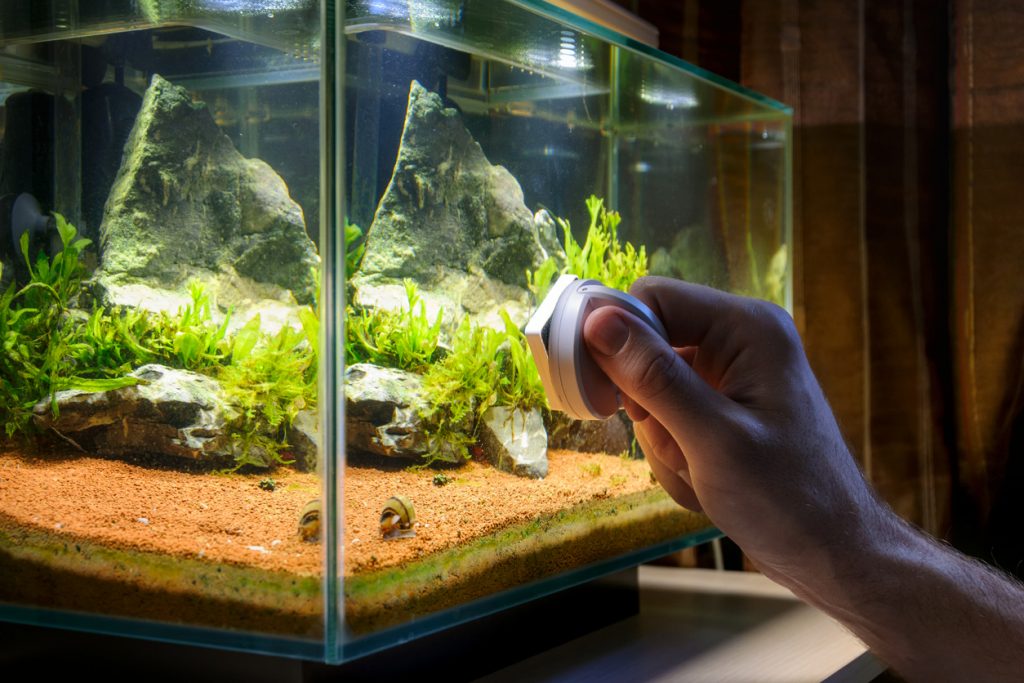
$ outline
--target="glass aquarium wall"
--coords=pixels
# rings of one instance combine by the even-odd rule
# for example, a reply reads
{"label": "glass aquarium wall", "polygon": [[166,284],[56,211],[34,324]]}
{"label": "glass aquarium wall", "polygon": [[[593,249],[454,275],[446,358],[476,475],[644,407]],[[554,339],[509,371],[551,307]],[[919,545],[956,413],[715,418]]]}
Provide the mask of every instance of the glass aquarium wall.
{"label": "glass aquarium wall", "polygon": [[53,0],[0,6],[0,308],[0,572],[0,616],[14,620],[340,661],[508,607],[716,536],[706,518],[678,507],[656,485],[624,414],[602,422],[577,422],[549,408],[521,328],[554,279],[567,272],[623,289],[645,274],[670,275],[788,304],[790,113],[780,105],[540,2],[452,0],[351,0],[344,5],[308,0]]}

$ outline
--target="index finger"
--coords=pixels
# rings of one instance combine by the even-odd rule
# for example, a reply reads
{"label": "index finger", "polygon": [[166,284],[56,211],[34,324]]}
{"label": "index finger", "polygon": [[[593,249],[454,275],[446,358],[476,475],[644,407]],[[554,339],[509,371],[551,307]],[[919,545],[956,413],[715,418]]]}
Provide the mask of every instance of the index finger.
{"label": "index finger", "polygon": [[705,286],[664,277],[647,276],[637,280],[630,288],[630,293],[645,303],[663,323],[669,336],[669,342],[673,347],[701,346],[711,332],[716,322],[726,319],[735,319],[736,314],[741,314],[749,304],[748,299]]}

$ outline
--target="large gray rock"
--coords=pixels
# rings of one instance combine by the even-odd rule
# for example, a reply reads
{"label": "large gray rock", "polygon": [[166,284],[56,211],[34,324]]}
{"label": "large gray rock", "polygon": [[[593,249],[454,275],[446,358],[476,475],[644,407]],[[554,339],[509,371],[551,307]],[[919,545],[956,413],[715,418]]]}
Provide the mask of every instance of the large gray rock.
{"label": "large gray rock", "polygon": [[101,227],[101,264],[96,280],[108,303],[138,305],[153,300],[152,309],[173,307],[167,302],[182,297],[189,281],[218,282],[220,305],[259,308],[261,299],[286,304],[312,302],[315,285],[310,271],[320,263],[314,245],[306,233],[301,207],[291,199],[284,181],[263,160],[243,158],[217,126],[203,102],[194,102],[186,90],[154,75],[127,143],[121,167],[108,198]]}
{"label": "large gray rock", "polygon": [[488,409],[484,414],[480,428],[481,442],[484,452],[499,469],[521,476],[535,478],[544,478],[548,471],[547,448],[547,436],[540,410],[524,411],[503,406],[497,406]]}
{"label": "large gray rock", "polygon": [[[410,372],[367,364],[356,364],[346,368],[345,385],[346,417],[346,444],[350,450],[389,457],[408,458],[421,458],[430,452],[432,444],[426,432],[427,426],[420,416],[423,405],[421,396],[422,384],[419,376]],[[452,450],[443,448],[437,459],[450,462],[461,462],[461,457]]]}
{"label": "large gray rock", "polygon": [[616,455],[630,451],[633,439],[632,426],[621,412],[606,420],[575,420],[558,411],[552,411],[546,419],[546,425],[548,433],[549,448],[591,453],[604,453]]}
{"label": "large gray rock", "polygon": [[287,433],[287,441],[289,445],[289,450],[294,459],[294,466],[298,469],[309,472],[317,472],[320,464],[320,443],[319,418],[316,412],[308,410],[299,411]]}
{"label": "large gray rock", "polygon": [[545,255],[533,216],[523,202],[523,193],[517,181],[504,167],[491,164],[454,109],[445,108],[440,97],[412,81],[405,125],[392,177],[367,233],[366,250],[358,273],[353,280],[359,306],[392,308],[405,302],[402,280],[408,278],[417,283],[430,314],[442,307],[451,319],[458,319],[466,311],[489,324],[500,322],[495,310],[503,305],[517,323],[525,321],[531,301],[525,287],[525,270],[538,267]]}
{"label": "large gray rock", "polygon": [[228,460],[233,454],[229,428],[238,418],[226,404],[217,380],[196,373],[150,364],[139,368],[130,375],[141,380],[139,384],[108,391],[94,392],[71,390],[57,392],[58,417],[54,416],[49,398],[42,400],[34,408],[34,421],[40,428],[51,428],[89,453],[113,456],[124,456],[141,454],[164,455],[203,461]]}

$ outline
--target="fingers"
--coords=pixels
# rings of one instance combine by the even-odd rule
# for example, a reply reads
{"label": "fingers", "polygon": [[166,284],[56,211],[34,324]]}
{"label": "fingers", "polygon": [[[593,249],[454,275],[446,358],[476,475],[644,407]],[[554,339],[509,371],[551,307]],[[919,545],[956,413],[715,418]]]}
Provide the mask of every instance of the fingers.
{"label": "fingers", "polygon": [[[730,402],[711,388],[695,373],[678,353],[638,318],[616,307],[607,306],[596,310],[588,318],[584,326],[584,337],[592,358],[624,395],[667,427],[673,438],[685,448],[688,434],[699,434],[712,426],[717,416],[730,408]],[[639,411],[632,410],[631,414],[639,415]]]}
{"label": "fingers", "polygon": [[[649,414],[645,409],[628,396],[622,395],[622,405],[630,419],[637,423],[645,420]],[[677,354],[691,367],[694,365],[694,360],[697,351],[697,347],[687,347],[680,349],[676,349]]]}
{"label": "fingers", "polygon": [[634,423],[634,432],[640,445],[648,459],[657,459],[672,472],[677,473],[684,472],[684,478],[689,478],[689,468],[684,455],[678,444],[665,427],[655,419],[648,419],[639,423]]}
{"label": "fingers", "polygon": [[659,458],[655,455],[657,451],[653,447],[644,444],[644,438],[638,433],[637,437],[646,456],[647,461],[652,471],[659,483],[673,499],[682,506],[694,511],[702,511],[702,507],[691,486]]}
{"label": "fingers", "polygon": [[649,414],[645,409],[628,396],[622,394],[622,406],[632,421],[636,422],[640,422],[646,419]]}
{"label": "fingers", "polygon": [[759,299],[735,295],[699,285],[663,277],[645,277],[636,281],[630,289],[630,293],[648,305],[665,326],[671,345],[676,347],[699,346],[706,344],[718,350],[727,341],[740,342],[741,346],[753,344],[764,345],[778,344],[791,349],[802,347],[791,316],[779,306]]}
{"label": "fingers", "polygon": [[700,346],[710,333],[716,322],[731,318],[730,313],[742,309],[748,303],[748,299],[703,286],[668,278],[650,276],[638,279],[630,289],[630,293],[648,305],[665,326],[671,344],[676,347]]}

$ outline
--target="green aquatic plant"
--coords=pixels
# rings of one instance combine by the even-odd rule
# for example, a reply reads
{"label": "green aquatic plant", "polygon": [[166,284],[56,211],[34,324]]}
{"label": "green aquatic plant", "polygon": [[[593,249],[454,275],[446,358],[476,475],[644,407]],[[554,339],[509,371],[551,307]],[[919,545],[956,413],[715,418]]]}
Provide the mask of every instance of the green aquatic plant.
{"label": "green aquatic plant", "polygon": [[230,405],[240,416],[240,427],[231,434],[235,449],[235,470],[245,465],[287,464],[283,453],[287,450],[286,431],[301,410],[315,408],[317,383],[315,354],[307,341],[306,333],[284,325],[273,335],[260,334],[255,344],[246,339],[244,346],[237,344],[239,336],[259,330],[260,323],[257,315],[236,335],[231,362],[221,367],[215,376],[221,383]]}
{"label": "green aquatic plant", "polygon": [[562,274],[555,259],[551,257],[544,260],[536,271],[526,270],[527,283],[527,287],[533,294],[536,301],[539,302],[543,300],[556,276]]}
{"label": "green aquatic plant", "polygon": [[12,281],[0,299],[0,420],[8,437],[28,429],[34,404],[41,398],[49,396],[52,401],[56,391],[67,388],[103,389],[135,382],[133,378],[106,381],[81,375],[83,369],[77,361],[82,349],[72,342],[77,320],[71,305],[80,292],[85,268],[79,256],[91,242],[83,238],[76,239],[77,230],[58,214],[54,214],[55,222],[62,249],[51,259],[42,251],[32,263],[27,232],[20,240],[20,251],[29,272],[29,280],[23,287]]}
{"label": "green aquatic plant", "polygon": [[179,310],[177,315],[167,321],[170,327],[176,328],[173,337],[173,348],[181,366],[192,371],[219,364],[231,355],[230,343],[225,337],[230,318],[230,311],[219,325],[212,324],[211,304],[209,296],[201,282],[193,281],[189,286],[191,302]]}
{"label": "green aquatic plant", "polygon": [[422,415],[429,426],[426,431],[432,446],[426,457],[429,464],[449,449],[465,460],[469,458],[469,446],[475,442],[478,418],[497,400],[497,388],[502,380],[499,353],[504,335],[490,328],[473,325],[467,315],[462,320],[452,337],[451,350],[443,360],[429,368],[423,378],[425,405]]}
{"label": "green aquatic plant", "polygon": [[236,465],[283,462],[284,429],[302,408],[315,408],[319,318],[311,307],[300,309],[301,332],[286,326],[272,336],[261,331],[258,315],[232,335],[229,331],[230,312],[220,323],[214,320],[211,300],[200,282],[190,284],[190,302],[174,313],[151,314],[137,309],[95,306],[90,312],[74,307],[86,272],[80,256],[91,241],[76,238],[77,230],[58,214],[54,214],[62,249],[51,258],[42,253],[31,263],[27,239],[22,240],[21,249],[30,278],[22,287],[13,282],[0,297],[0,417],[7,438],[31,432],[32,407],[42,398],[49,397],[55,414],[57,390],[105,391],[139,383],[129,372],[153,362],[203,373],[219,380],[241,424],[236,439]]}
{"label": "green aquatic plant", "polygon": [[505,327],[503,349],[505,353],[505,376],[499,387],[497,404],[526,410],[547,407],[546,395],[541,379],[525,336],[521,329],[513,323],[506,311],[502,310],[501,314]]}
{"label": "green aquatic plant", "polygon": [[346,282],[356,273],[361,263],[365,250],[365,243],[363,230],[357,225],[350,223],[346,219],[344,225],[345,263]]}
{"label": "green aquatic plant", "polygon": [[451,349],[444,359],[429,368],[422,379],[426,407],[421,414],[429,425],[427,432],[433,447],[427,456],[428,462],[435,460],[448,448],[464,459],[470,458],[469,448],[477,439],[479,420],[490,407],[500,405],[525,410],[546,406],[546,399],[539,375],[528,351],[525,337],[505,312],[501,311],[505,328],[500,330],[473,324],[466,315],[453,334]]}
{"label": "green aquatic plant", "polygon": [[419,294],[415,283],[407,279],[404,286],[408,305],[398,310],[378,308],[357,310],[351,307],[346,311],[345,328],[345,350],[346,364],[366,363],[424,372],[438,357],[443,311],[439,310],[435,319],[431,321],[428,317],[425,304]]}
{"label": "green aquatic plant", "polygon": [[638,279],[646,275],[648,270],[648,261],[645,246],[636,249],[630,242],[621,243],[617,232],[622,219],[618,212],[606,210],[602,199],[592,195],[586,201],[590,223],[582,246],[573,236],[569,221],[560,218],[556,219],[563,230],[566,265],[560,270],[552,257],[548,259],[535,271],[527,271],[527,285],[538,303],[544,298],[556,274],[572,274],[584,279],[595,279],[610,287],[625,291]]}

